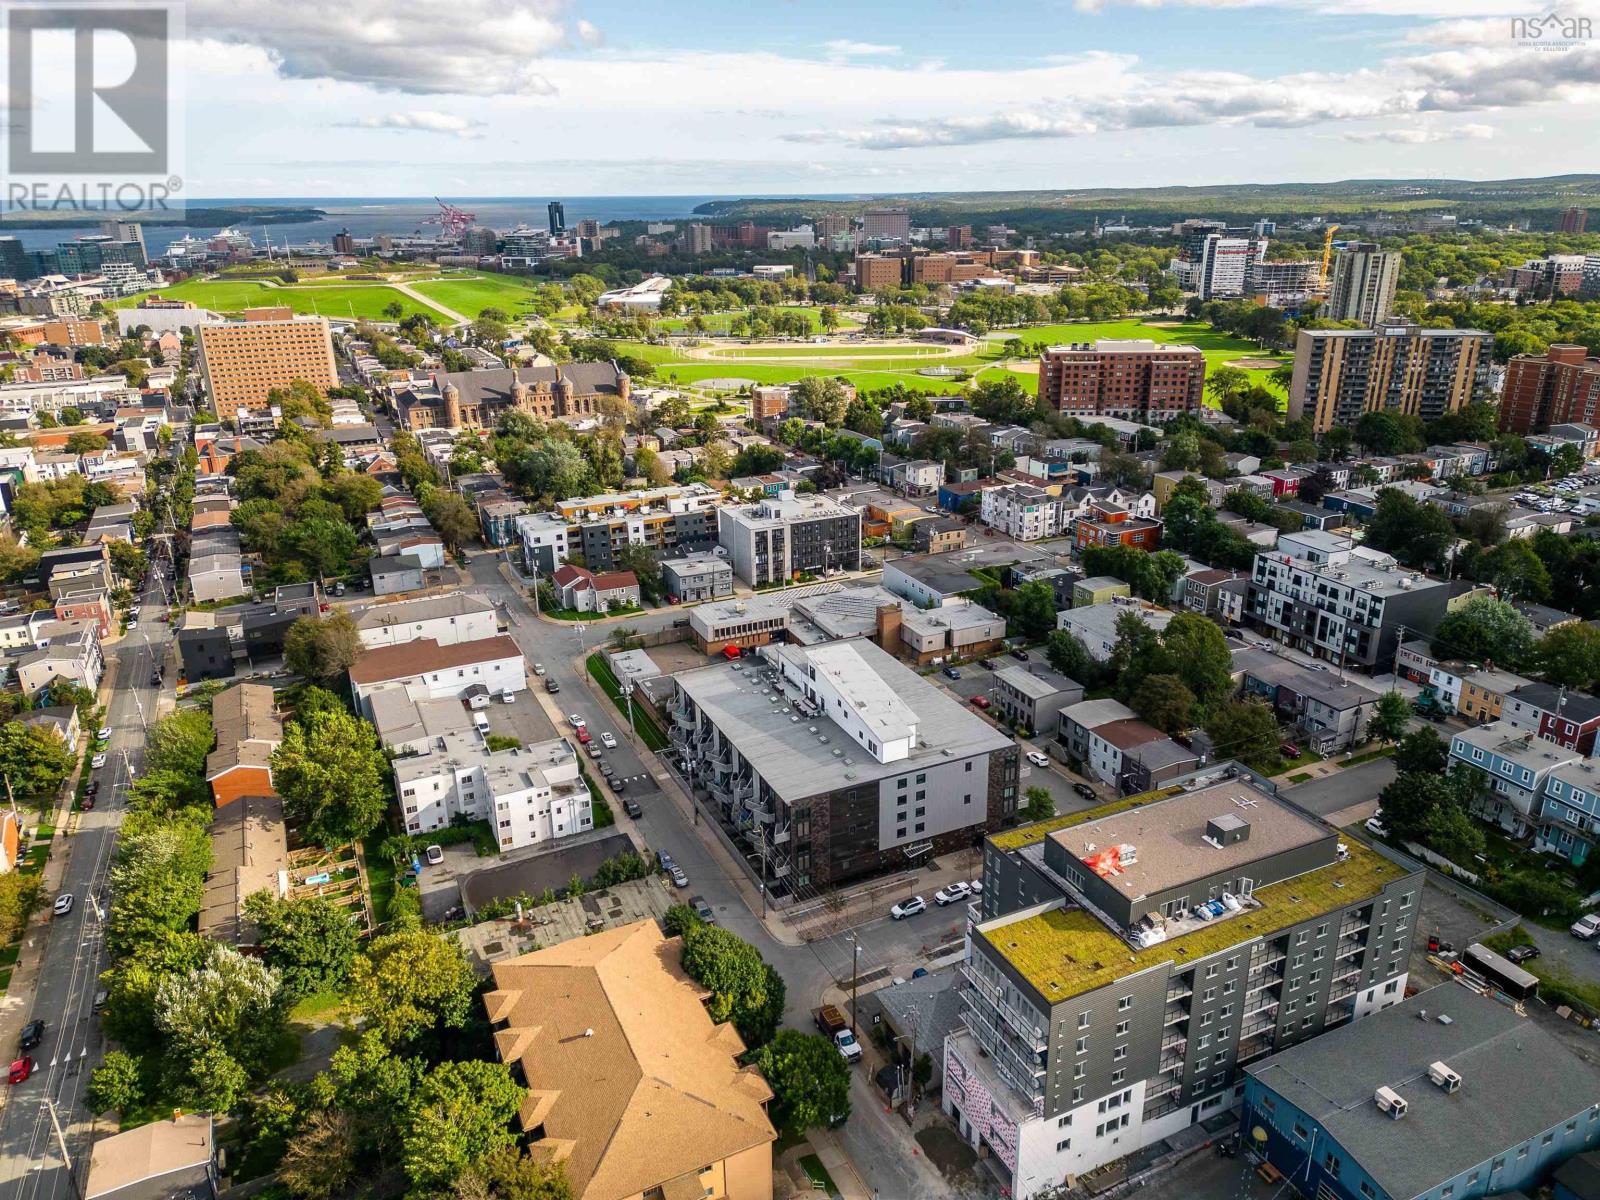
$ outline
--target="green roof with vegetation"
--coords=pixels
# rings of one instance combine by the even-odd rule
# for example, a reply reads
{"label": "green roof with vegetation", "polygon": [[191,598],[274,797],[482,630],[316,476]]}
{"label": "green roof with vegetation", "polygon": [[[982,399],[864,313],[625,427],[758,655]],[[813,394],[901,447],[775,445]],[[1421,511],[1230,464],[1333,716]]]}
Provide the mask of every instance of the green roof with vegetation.
{"label": "green roof with vegetation", "polygon": [[1345,860],[1254,890],[1261,907],[1208,924],[1192,932],[1137,951],[1083,909],[1053,910],[978,933],[1051,1004],[1170,960],[1180,970],[1189,963],[1254,938],[1267,937],[1310,918],[1367,900],[1410,872],[1352,840]]}
{"label": "green roof with vegetation", "polygon": [[997,848],[1004,851],[1015,851],[1040,842],[1055,832],[1087,822],[1103,818],[1180,794],[1185,789],[1173,787],[1133,795],[1099,806],[1047,819],[994,835],[989,840]]}

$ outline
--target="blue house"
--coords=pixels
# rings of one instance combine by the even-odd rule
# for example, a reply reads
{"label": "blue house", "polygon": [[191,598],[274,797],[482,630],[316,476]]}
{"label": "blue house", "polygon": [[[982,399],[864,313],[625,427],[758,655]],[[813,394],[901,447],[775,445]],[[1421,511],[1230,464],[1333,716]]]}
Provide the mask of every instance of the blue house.
{"label": "blue house", "polygon": [[1535,1186],[1563,1162],[1600,1145],[1600,1072],[1532,1021],[1492,999],[1446,984],[1247,1066],[1241,1132],[1301,1194],[1325,1200],[1466,1200]]}

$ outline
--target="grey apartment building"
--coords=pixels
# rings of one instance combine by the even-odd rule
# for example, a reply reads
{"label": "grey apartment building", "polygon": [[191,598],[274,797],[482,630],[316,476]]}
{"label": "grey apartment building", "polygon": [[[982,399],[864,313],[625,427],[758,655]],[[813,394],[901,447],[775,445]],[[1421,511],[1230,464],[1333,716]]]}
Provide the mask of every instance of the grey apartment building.
{"label": "grey apartment building", "polygon": [[696,792],[763,859],[767,885],[776,893],[804,895],[851,878],[924,861],[928,855],[968,846],[1016,814],[1019,749],[1009,737],[864,638],[815,646],[769,645],[737,664],[720,664],[678,675],[669,709],[672,747]]}
{"label": "grey apartment building", "polygon": [[1187,777],[1128,810],[1106,806],[993,835],[985,843],[984,893],[971,908],[963,1028],[945,1040],[943,1106],[969,1143],[992,1156],[1015,1197],[1030,1197],[1239,1105],[1246,1063],[1402,1001],[1423,878],[1357,844],[1343,845],[1337,830],[1265,789],[1271,787],[1232,763]]}
{"label": "grey apartment building", "polygon": [[1341,551],[1319,564],[1276,550],[1255,556],[1244,615],[1250,623],[1289,645],[1327,661],[1365,670],[1391,670],[1399,643],[1420,632],[1431,632],[1445,614],[1450,584],[1401,567],[1386,555],[1371,555],[1361,551]]}
{"label": "grey apartment building", "polygon": [[727,551],[735,576],[753,586],[775,583],[803,574],[822,576],[835,571],[859,570],[861,545],[861,513],[820,495],[797,496],[786,488],[776,496],[749,505],[725,505],[717,510],[719,544]]}

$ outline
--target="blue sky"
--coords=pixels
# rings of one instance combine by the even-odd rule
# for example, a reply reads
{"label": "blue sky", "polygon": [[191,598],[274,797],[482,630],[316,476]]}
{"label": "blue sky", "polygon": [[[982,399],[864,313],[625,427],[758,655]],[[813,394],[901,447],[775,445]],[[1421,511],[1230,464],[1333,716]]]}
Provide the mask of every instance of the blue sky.
{"label": "blue sky", "polygon": [[[188,0],[185,64],[188,94],[187,175],[193,196],[809,193],[1137,186],[1407,176],[1508,177],[1594,169],[1580,148],[1600,144],[1600,41],[1583,38],[1555,52],[1516,39],[1511,18],[1536,13],[1532,0],[1344,0],[1336,14],[1316,0],[1004,0],[976,3],[703,0],[675,7],[622,0],[339,0]],[[1560,9],[1600,27],[1600,0],[1579,0]]]}

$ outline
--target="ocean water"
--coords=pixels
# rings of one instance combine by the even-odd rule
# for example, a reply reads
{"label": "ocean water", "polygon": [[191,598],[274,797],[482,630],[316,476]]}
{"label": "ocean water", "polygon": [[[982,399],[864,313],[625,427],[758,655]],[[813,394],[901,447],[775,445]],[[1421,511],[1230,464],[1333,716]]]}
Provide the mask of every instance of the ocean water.
{"label": "ocean water", "polygon": [[[273,244],[303,244],[312,240],[331,243],[333,235],[347,228],[355,237],[437,232],[438,226],[423,223],[440,211],[433,198],[335,198],[287,197],[266,199],[209,198],[190,202],[195,206],[278,205],[318,208],[328,215],[315,221],[252,226],[243,221],[239,224],[261,247],[269,237]],[[585,218],[607,221],[681,220],[690,216],[697,205],[713,200],[740,198],[735,196],[626,196],[622,197],[577,197],[445,199],[476,217],[476,223],[504,231],[522,224],[541,229],[547,225],[546,203],[557,198],[564,204],[568,228]],[[95,225],[42,229],[8,229],[0,216],[0,234],[14,233],[28,250],[52,248],[56,243],[99,231]],[[215,227],[147,226],[144,231],[146,246],[152,256],[160,255],[170,244],[188,234],[200,237],[216,232]],[[816,196],[809,199],[849,199],[845,196]]]}

